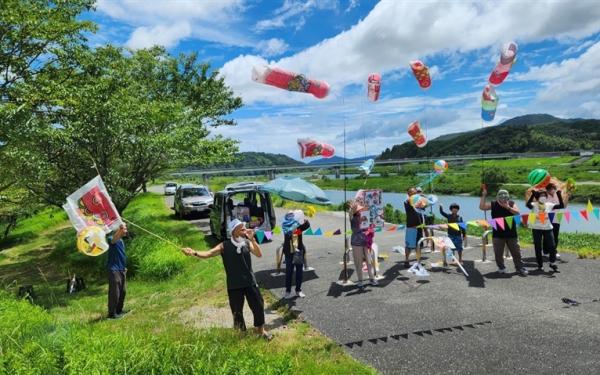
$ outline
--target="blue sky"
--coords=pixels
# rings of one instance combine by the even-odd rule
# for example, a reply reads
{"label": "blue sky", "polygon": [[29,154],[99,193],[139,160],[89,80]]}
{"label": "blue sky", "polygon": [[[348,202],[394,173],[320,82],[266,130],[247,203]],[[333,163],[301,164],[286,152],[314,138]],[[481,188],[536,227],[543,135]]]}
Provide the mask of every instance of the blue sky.
{"label": "blue sky", "polygon": [[[113,43],[135,49],[157,44],[165,46],[173,54],[195,52],[219,71],[245,105],[232,115],[238,126],[217,129],[215,133],[238,139],[241,150],[283,153],[298,159],[297,138],[311,137],[334,145],[341,157],[344,125],[347,131],[347,157],[381,153],[385,148],[410,140],[405,129],[411,121],[420,120],[431,139],[440,135],[482,127],[479,96],[499,56],[499,50],[503,43],[513,40],[520,44],[517,60],[505,82],[496,89],[500,99],[495,121],[484,125],[493,126],[509,118],[529,113],[549,113],[558,117],[600,118],[600,7],[596,0],[563,1],[499,1],[495,2],[372,0],[204,0],[186,1],[98,0],[95,12],[84,15],[99,24],[99,32],[90,38],[93,44]],[[253,65],[269,64],[327,81],[331,87],[330,95],[322,101],[306,94],[288,92],[253,82],[250,77]],[[420,89],[408,66],[412,59],[421,59],[430,67],[433,83],[427,92]],[[366,100],[366,78],[373,71],[383,75],[380,101],[373,103]]]}

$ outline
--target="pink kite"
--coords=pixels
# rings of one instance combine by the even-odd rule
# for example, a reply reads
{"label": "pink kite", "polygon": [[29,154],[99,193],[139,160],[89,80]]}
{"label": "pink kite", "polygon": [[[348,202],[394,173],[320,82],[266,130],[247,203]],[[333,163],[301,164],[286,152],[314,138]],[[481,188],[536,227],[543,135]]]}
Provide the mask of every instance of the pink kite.
{"label": "pink kite", "polygon": [[253,67],[252,72],[252,79],[257,82],[277,87],[285,90],[309,93],[316,97],[321,99],[326,97],[329,92],[329,86],[326,82],[318,80],[308,79],[304,75],[291,72],[275,67],[263,66],[257,67]]}
{"label": "pink kite", "polygon": [[408,128],[408,132],[409,134],[413,139],[417,147],[421,148],[425,146],[427,144],[427,140],[426,136],[422,131],[419,121],[415,121],[409,125]]}
{"label": "pink kite", "polygon": [[431,86],[431,79],[428,67],[424,63],[419,60],[415,60],[410,62],[410,66],[412,70],[414,75],[418,82],[421,88],[426,89]]}
{"label": "pink kite", "polygon": [[508,75],[510,70],[516,59],[518,48],[517,44],[514,42],[509,42],[504,45],[501,51],[501,55],[500,60],[492,72],[489,78],[489,82],[494,85],[499,85],[505,80]]}
{"label": "pink kite", "polygon": [[298,139],[297,141],[300,151],[300,156],[302,159],[306,157],[310,157],[321,156],[325,158],[329,158],[333,157],[335,152],[335,148],[330,144],[322,143],[313,139],[302,138],[304,139]]}
{"label": "pink kite", "polygon": [[381,84],[381,78],[380,74],[376,73],[373,73],[369,75],[368,80],[368,99],[374,102],[378,100],[379,99]]}

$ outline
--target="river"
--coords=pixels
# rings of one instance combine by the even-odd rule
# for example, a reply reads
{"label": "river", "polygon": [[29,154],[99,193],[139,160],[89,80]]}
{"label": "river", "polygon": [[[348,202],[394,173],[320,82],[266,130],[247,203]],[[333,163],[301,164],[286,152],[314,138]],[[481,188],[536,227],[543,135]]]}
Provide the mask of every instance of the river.
{"label": "river", "polygon": [[[454,196],[438,195],[439,202],[433,208],[433,212],[439,217],[439,203],[443,205],[445,210],[449,212],[449,205],[456,202],[460,207],[459,213],[465,221],[484,219],[484,213],[479,208],[479,204],[480,198],[472,196]],[[561,225],[561,231],[566,232],[577,232],[600,233],[600,225],[594,216],[590,214],[590,220],[586,221],[577,214],[577,218],[572,217],[569,223],[563,218]],[[391,203],[394,207],[404,211],[403,202],[406,198],[406,194],[385,192],[383,194],[384,204]],[[328,198],[335,204],[343,203],[344,198],[344,192],[340,190],[324,190]],[[522,214],[530,213],[525,205],[525,201],[521,199],[514,199]],[[586,204],[569,204],[567,209],[579,211],[586,208]],[[352,199],[355,195],[357,191],[347,191],[347,198]],[[490,217],[488,212],[488,218]]]}

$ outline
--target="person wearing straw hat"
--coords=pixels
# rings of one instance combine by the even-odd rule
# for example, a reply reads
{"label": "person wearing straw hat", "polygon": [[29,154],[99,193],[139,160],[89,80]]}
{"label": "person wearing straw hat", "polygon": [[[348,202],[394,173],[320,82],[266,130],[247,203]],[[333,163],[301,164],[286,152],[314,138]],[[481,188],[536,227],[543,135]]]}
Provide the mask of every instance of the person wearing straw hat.
{"label": "person wearing straw hat", "polygon": [[350,221],[352,233],[351,238],[351,244],[353,252],[353,257],[358,280],[357,286],[362,289],[363,285],[363,276],[362,265],[364,260],[367,265],[368,274],[370,279],[370,284],[374,286],[378,285],[378,283],[374,276],[373,267],[370,261],[369,251],[367,246],[368,242],[367,236],[361,227],[362,218],[361,213],[368,210],[359,200],[354,200],[350,207]]}
{"label": "person wearing straw hat", "polygon": [[107,240],[109,244],[107,264],[108,280],[109,284],[108,295],[108,319],[119,319],[127,313],[123,309],[124,302],[126,294],[126,260],[125,245],[122,238],[128,235],[127,225],[123,223],[118,229],[107,236]]}
{"label": "person wearing straw hat", "polygon": [[243,314],[243,307],[246,299],[254,317],[254,324],[257,334],[268,340],[272,340],[272,335],[265,330],[264,300],[258,287],[252,267],[250,252],[257,257],[262,257],[262,252],[255,238],[254,230],[246,228],[244,222],[234,218],[227,227],[231,237],[208,251],[196,251],[190,248],[181,249],[185,255],[205,259],[221,255],[225,270],[228,295],[235,328],[246,332],[246,326]]}

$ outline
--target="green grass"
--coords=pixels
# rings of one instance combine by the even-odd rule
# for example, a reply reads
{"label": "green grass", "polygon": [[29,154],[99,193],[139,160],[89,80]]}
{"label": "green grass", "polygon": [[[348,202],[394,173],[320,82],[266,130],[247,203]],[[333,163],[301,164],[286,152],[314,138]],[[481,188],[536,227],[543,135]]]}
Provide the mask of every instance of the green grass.
{"label": "green grass", "polygon": [[[29,238],[0,252],[0,273],[4,290],[0,294],[0,374],[33,374],[86,373],[177,374],[190,373],[213,374],[285,374],[289,373],[372,374],[374,370],[353,360],[336,345],[305,323],[290,319],[287,328],[278,331],[274,340],[268,343],[249,334],[244,335],[226,328],[200,328],[193,324],[205,308],[218,309],[227,315],[228,308],[222,263],[218,257],[203,261],[182,256],[176,247],[162,243],[131,225],[132,238],[126,244],[129,259],[127,309],[133,309],[129,315],[118,321],[105,321],[107,288],[104,268],[105,256],[94,258],[77,253],[74,244],[75,233],[63,215],[55,211],[52,217],[46,212],[20,223],[13,234],[32,233]],[[213,244],[188,222],[174,220],[162,197],[152,194],[144,194],[134,200],[124,213],[124,217],[177,243],[204,250]],[[74,273],[84,276],[88,289],[72,295],[65,294],[65,282],[68,275]],[[18,285],[33,284],[37,295],[34,305],[13,298]],[[277,303],[266,292],[265,299],[277,307]]]}

